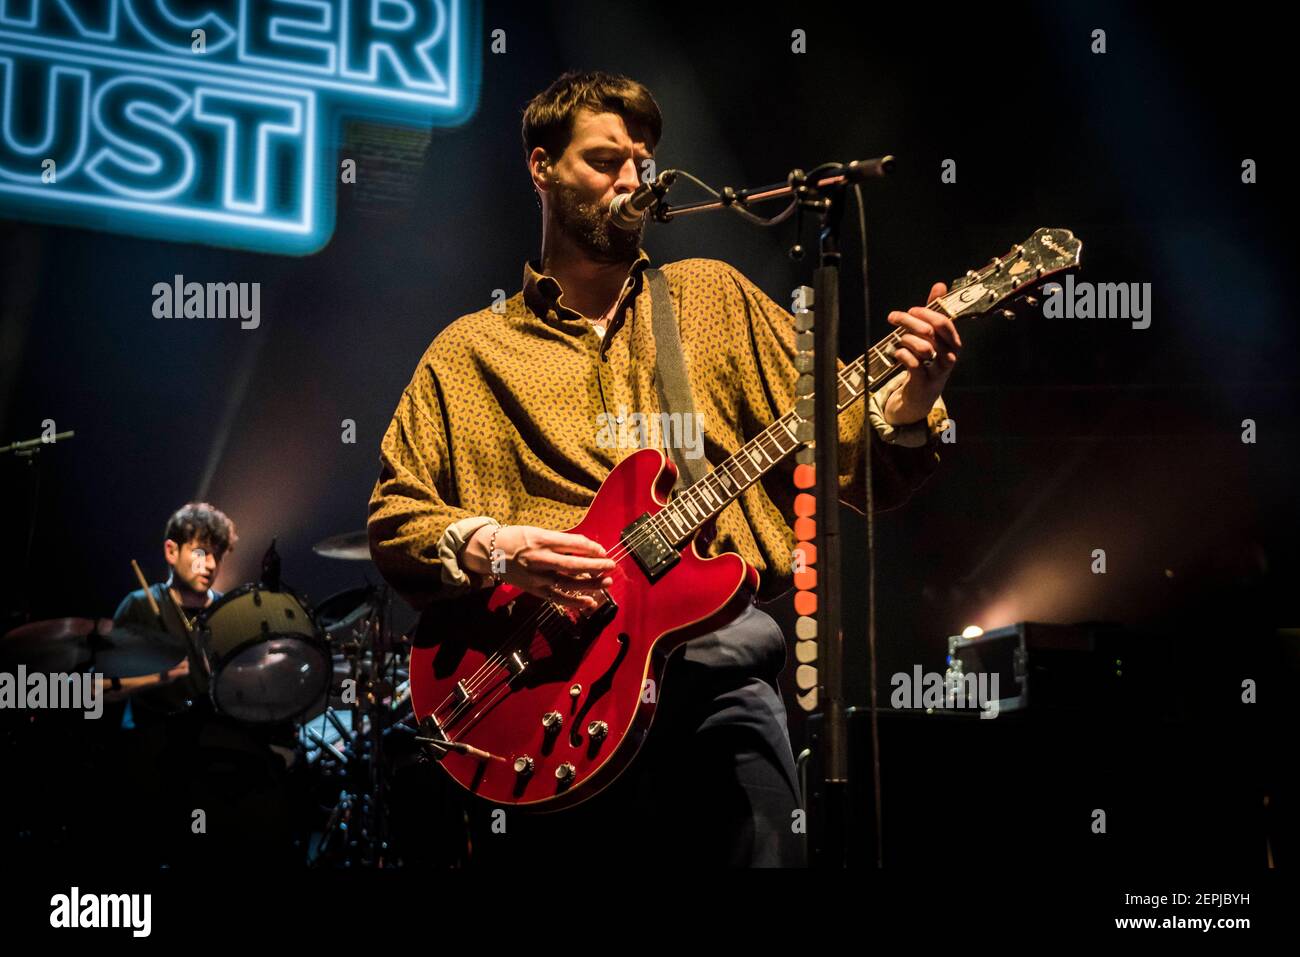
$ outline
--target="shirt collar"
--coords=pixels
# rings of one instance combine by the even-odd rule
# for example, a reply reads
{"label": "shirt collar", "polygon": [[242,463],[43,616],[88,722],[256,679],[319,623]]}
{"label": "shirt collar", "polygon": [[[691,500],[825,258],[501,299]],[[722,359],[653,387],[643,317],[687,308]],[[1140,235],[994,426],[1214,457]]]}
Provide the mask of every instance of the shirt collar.
{"label": "shirt collar", "polygon": [[[168,579],[161,586],[161,590],[160,595],[165,595],[166,591],[175,586],[175,575],[170,573]],[[210,605],[216,598],[216,594],[211,587],[207,591],[206,598]]]}
{"label": "shirt collar", "polygon": [[[552,311],[556,320],[584,322],[588,321],[580,314],[562,303],[563,291],[558,281],[552,276],[540,272],[540,261],[530,260],[524,263],[523,294],[525,303],[536,315],[545,320],[551,319]],[[650,258],[644,249],[639,249],[637,258],[630,268],[624,290],[623,299],[630,288],[634,288],[642,271],[650,265]]]}

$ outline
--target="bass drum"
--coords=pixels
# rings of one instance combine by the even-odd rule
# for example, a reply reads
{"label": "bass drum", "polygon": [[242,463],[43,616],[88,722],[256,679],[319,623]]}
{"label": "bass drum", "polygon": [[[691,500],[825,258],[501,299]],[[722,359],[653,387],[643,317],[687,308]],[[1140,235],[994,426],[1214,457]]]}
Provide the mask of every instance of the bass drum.
{"label": "bass drum", "polygon": [[305,607],[290,590],[270,591],[249,583],[228,593],[204,611],[196,622],[195,636],[205,659],[209,695],[217,712],[240,721],[257,724],[292,721],[320,703],[329,688],[332,672],[329,648]]}

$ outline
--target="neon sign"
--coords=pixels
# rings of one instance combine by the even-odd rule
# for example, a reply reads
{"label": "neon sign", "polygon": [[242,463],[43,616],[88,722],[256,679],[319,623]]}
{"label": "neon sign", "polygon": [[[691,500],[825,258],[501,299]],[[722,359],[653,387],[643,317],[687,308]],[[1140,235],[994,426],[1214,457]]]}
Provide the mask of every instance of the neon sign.
{"label": "neon sign", "polygon": [[0,0],[0,215],[272,252],[306,254],[321,248],[333,233],[340,121],[350,116],[408,125],[455,125],[471,115],[478,69],[477,46],[467,41],[477,28],[477,5],[470,0]]}

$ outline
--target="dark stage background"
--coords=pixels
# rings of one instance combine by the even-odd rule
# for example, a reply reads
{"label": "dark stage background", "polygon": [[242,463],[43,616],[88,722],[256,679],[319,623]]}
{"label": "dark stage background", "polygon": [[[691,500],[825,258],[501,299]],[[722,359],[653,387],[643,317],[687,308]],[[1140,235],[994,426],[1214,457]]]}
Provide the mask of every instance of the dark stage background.
{"label": "dark stage background", "polygon": [[[357,186],[339,185],[337,231],[322,252],[299,259],[7,221],[0,260],[3,349],[0,431],[5,441],[37,435],[47,417],[77,437],[43,452],[35,544],[27,560],[28,471],[4,459],[4,609],[16,616],[108,615],[133,584],[129,559],[160,577],[162,527],[170,511],[196,495],[216,503],[236,520],[241,539],[217,583],[224,590],[254,578],[263,549],[277,536],[286,579],[314,600],[363,581],[366,569],[313,556],[312,542],[364,526],[381,434],[422,350],[449,321],[519,287],[522,263],[539,248],[539,224],[522,161],[518,118],[528,98],[566,68],[609,68],[637,77],[654,91],[667,117],[656,164],[685,168],[718,186],[772,183],[793,167],[895,153],[898,174],[867,189],[874,339],[886,334],[885,311],[920,303],[934,280],[948,281],[1044,226],[1069,226],[1084,240],[1084,280],[1152,284],[1152,325],[1139,331],[1122,319],[973,320],[961,330],[967,347],[945,397],[958,429],[938,472],[904,508],[878,518],[880,671],[942,668],[946,637],[971,624],[1095,619],[1236,648],[1295,621],[1297,334],[1290,282],[1289,60],[1281,27],[1251,16],[1209,21],[1183,7],[977,5],[960,12],[903,4],[879,22],[865,6],[848,26],[838,8],[786,8],[774,17],[747,5],[615,5],[581,2],[554,6],[487,4],[481,26],[507,31],[507,54],[484,53],[475,114],[461,127],[400,134],[414,161],[375,160],[382,181],[366,180],[377,130],[352,128],[338,155],[361,157]],[[701,255],[732,262],[780,302],[812,271],[786,258],[791,226],[765,232],[718,214],[649,229],[645,245],[657,263]],[[243,332],[235,321],[153,319],[151,287],[179,273],[192,280],[261,282],[261,328]],[[846,217],[845,357],[863,348],[858,241]],[[866,700],[861,587],[851,582],[847,610],[853,700]],[[863,532],[848,521],[845,564],[860,575]],[[1107,30],[1108,53],[1089,52],[1091,29]],[[807,30],[808,53],[790,53],[793,28]],[[1245,158],[1258,162],[1258,184],[1240,182]],[[957,183],[940,182],[943,159],[957,160]],[[1107,574],[1091,573],[1094,548],[1107,550]],[[356,420],[356,444],[341,443],[342,419]],[[1257,443],[1241,442],[1244,418],[1257,422]],[[791,697],[796,750],[803,732]]]}

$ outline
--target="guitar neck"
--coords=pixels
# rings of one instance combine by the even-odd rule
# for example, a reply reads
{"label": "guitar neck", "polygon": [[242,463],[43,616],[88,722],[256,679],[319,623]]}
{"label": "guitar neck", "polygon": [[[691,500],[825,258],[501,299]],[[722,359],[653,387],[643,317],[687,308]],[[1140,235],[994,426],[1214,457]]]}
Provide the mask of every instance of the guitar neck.
{"label": "guitar neck", "polygon": [[[955,320],[961,316],[982,314],[998,306],[1007,318],[1038,303],[1034,297],[1049,278],[1078,268],[1082,244],[1069,229],[1040,228],[1024,242],[979,270],[972,270],[951,282],[948,292],[927,306]],[[702,526],[806,441],[797,437],[806,420],[791,409],[697,482],[679,493],[651,519],[663,536],[677,546],[689,540]],[[883,384],[904,368],[893,356],[903,333],[897,328],[863,355],[843,368],[838,375],[837,413]]]}
{"label": "guitar neck", "polygon": [[[806,442],[797,438],[798,426],[806,420],[791,409],[775,421],[696,483],[676,494],[670,503],[655,516],[654,520],[666,538],[676,544],[687,541],[709,520]],[[882,385],[904,367],[894,357],[893,349],[901,337],[901,330],[896,330],[844,368],[838,374],[838,391],[837,412],[842,412],[853,402]],[[928,307],[941,311],[943,300],[937,300]]]}

